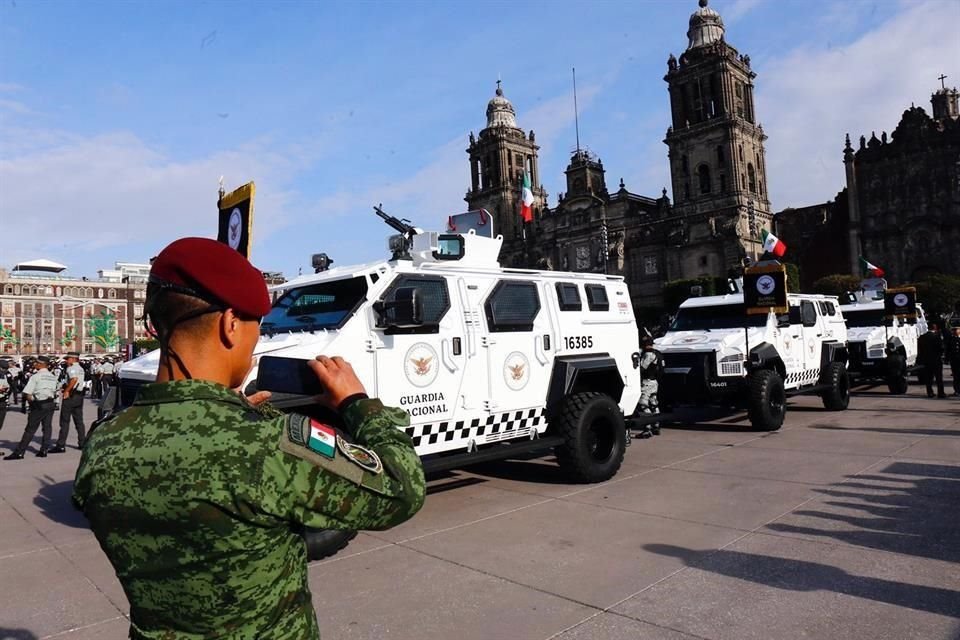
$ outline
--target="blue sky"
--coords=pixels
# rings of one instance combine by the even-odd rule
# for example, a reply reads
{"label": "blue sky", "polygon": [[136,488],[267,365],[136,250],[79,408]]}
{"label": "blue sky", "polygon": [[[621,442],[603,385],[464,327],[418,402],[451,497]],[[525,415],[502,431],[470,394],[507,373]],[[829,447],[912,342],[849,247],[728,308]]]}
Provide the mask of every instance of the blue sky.
{"label": "blue sky", "polygon": [[[623,176],[630,190],[652,196],[669,183],[663,134],[669,122],[665,74],[667,55],[685,50],[687,21],[696,1],[344,3],[48,2],[0,0],[0,266],[40,256],[62,261],[77,275],[90,275],[116,260],[144,261],[177,236],[216,234],[215,197],[220,174],[231,188],[253,178],[257,183],[254,263],[293,276],[314,252],[327,251],[340,265],[384,257],[387,230],[371,213],[373,203],[425,227],[438,227],[448,214],[462,210],[469,176],[465,150],[468,133],[484,127],[484,112],[499,73],[522,127],[536,130],[541,149],[541,177],[554,206],[574,139],[570,68],[577,66],[582,141],[603,159],[612,186]],[[751,57],[757,74],[757,114],[766,131],[771,198],[775,210],[830,199],[843,185],[842,136],[892,129],[911,101],[926,107],[941,72],[960,85],[960,43],[951,29],[960,21],[960,0],[726,0],[710,1],[725,20],[727,40]]]}

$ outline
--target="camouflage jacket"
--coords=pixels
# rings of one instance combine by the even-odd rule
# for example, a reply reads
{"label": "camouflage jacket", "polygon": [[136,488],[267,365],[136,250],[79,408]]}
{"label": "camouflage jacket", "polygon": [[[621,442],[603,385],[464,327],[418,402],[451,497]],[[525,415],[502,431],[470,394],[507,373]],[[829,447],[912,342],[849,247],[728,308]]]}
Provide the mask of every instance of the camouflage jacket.
{"label": "camouflage jacket", "polygon": [[96,428],[85,447],[75,481],[73,501],[86,515],[101,546],[114,567],[130,603],[131,638],[175,640],[211,638],[308,640],[320,637],[307,580],[306,548],[298,529],[301,525],[329,529],[385,529],[409,519],[422,505],[425,494],[424,472],[409,437],[399,427],[409,424],[408,414],[372,399],[356,401],[345,410],[343,420],[360,448],[330,435],[330,428],[300,415],[283,415],[252,406],[232,390],[215,383],[189,380],[146,385],[132,407]]}

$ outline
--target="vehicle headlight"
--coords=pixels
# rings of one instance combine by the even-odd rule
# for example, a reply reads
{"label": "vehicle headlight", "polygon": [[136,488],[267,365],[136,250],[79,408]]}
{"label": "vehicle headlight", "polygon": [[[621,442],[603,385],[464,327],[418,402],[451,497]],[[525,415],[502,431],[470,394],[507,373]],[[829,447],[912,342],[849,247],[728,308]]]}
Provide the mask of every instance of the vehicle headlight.
{"label": "vehicle headlight", "polygon": [[722,357],[719,361],[720,363],[733,362],[742,362],[744,359],[744,355],[741,353],[734,354]]}

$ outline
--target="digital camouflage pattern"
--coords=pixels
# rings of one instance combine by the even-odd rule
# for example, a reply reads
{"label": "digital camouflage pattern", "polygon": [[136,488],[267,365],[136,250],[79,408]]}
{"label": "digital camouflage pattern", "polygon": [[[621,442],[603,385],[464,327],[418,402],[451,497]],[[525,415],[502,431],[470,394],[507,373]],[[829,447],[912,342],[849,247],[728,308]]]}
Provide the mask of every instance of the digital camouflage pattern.
{"label": "digital camouflage pattern", "polygon": [[76,476],[73,501],[85,513],[100,544],[113,565],[130,603],[131,638],[171,640],[213,638],[306,640],[320,637],[307,580],[306,548],[298,529],[301,525],[329,529],[386,529],[409,519],[422,505],[426,491],[423,470],[410,438],[399,428],[409,424],[408,414],[372,399],[356,401],[345,410],[344,423],[357,443],[373,451],[382,462],[382,472],[372,474],[337,451],[332,458],[314,453],[302,435],[310,430],[310,419],[251,405],[231,389],[210,382],[187,380],[145,385],[133,406],[98,427],[88,438]]}

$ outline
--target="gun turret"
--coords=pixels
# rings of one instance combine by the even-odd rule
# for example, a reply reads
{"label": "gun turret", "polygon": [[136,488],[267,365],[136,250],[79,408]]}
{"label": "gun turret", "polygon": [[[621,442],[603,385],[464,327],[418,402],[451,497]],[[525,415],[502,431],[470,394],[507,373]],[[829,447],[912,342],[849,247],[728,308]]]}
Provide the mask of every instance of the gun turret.
{"label": "gun turret", "polygon": [[389,238],[389,248],[392,253],[392,260],[404,259],[408,260],[411,259],[409,251],[413,236],[418,233],[417,229],[411,225],[409,220],[399,219],[384,212],[381,204],[373,207],[376,214],[384,220],[384,222],[400,233]]}

